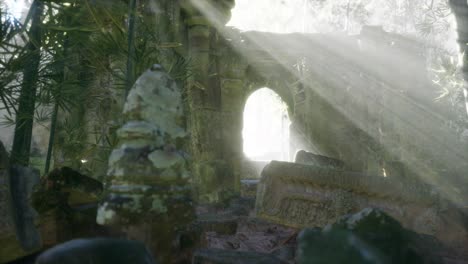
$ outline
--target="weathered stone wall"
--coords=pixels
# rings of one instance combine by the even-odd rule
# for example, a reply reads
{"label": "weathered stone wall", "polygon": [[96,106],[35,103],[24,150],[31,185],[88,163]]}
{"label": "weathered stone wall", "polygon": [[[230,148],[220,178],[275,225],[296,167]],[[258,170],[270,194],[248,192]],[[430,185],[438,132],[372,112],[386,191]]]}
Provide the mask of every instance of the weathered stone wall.
{"label": "weathered stone wall", "polygon": [[[342,67],[345,61],[341,55],[347,51],[336,52],[328,47],[327,41],[344,41],[330,36],[290,34],[285,35],[257,32],[246,32],[242,33],[235,29],[224,27],[232,0],[220,5],[216,4],[215,17],[209,16],[209,10],[203,10],[206,6],[193,5],[187,1],[182,1],[180,18],[182,27],[178,32],[185,36],[179,38],[184,41],[185,54],[191,61],[192,76],[186,84],[187,104],[187,127],[190,132],[191,159],[194,186],[198,200],[202,202],[216,202],[227,198],[238,193],[244,158],[242,147],[242,119],[245,103],[249,95],[259,88],[267,87],[273,90],[286,102],[293,124],[291,130],[293,151],[303,149],[345,161],[348,170],[377,172],[381,172],[383,156],[378,137],[368,134],[368,122],[374,131],[378,131],[377,123],[370,118],[368,112],[367,98],[350,95],[348,81],[358,86],[363,85],[377,90],[379,79],[362,81],[360,76],[365,69],[356,68],[349,73],[347,68]],[[354,49],[355,57],[365,55],[357,46],[357,41],[354,37],[343,40]],[[297,70],[297,65],[306,59],[313,63],[308,69]],[[328,71],[335,70],[337,64],[340,71],[333,75]],[[304,45],[309,45],[311,49],[303,50]],[[359,121],[350,119],[350,114]]]}
{"label": "weathered stone wall", "polygon": [[[450,186],[459,185],[460,179],[459,174],[468,159],[467,147],[460,142],[456,131],[446,124],[446,120],[453,119],[455,113],[445,106],[435,101],[437,88],[433,86],[428,78],[422,44],[414,40],[384,31],[378,27],[365,27],[359,36],[345,36],[314,34],[278,34],[258,32],[237,33],[238,38],[230,36],[232,49],[236,50],[246,65],[238,69],[245,69],[246,98],[252,90],[265,86],[271,88],[279,94],[288,105],[291,119],[291,151],[302,149],[344,161],[346,170],[365,172],[378,175],[403,174],[413,177],[423,177],[432,184],[438,185],[454,199],[461,200],[460,193],[451,196]],[[448,178],[446,171],[458,171],[458,176]]]}
{"label": "weathered stone wall", "polygon": [[[291,153],[301,149],[345,161],[345,170],[367,172],[373,174],[423,174],[434,183],[443,178],[436,167],[461,167],[467,157],[466,152],[459,144],[458,137],[443,123],[450,114],[434,101],[435,95],[427,77],[423,47],[413,40],[385,32],[377,27],[365,27],[359,36],[340,36],[316,34],[278,34],[259,32],[241,32],[224,26],[229,17],[229,11],[234,1],[197,2],[181,1],[177,8],[170,8],[171,17],[178,19],[175,41],[181,43],[180,53],[189,58],[192,75],[185,85],[187,123],[194,187],[197,199],[202,202],[217,202],[238,193],[244,158],[242,147],[242,116],[246,100],[256,89],[267,87],[273,90],[286,102],[291,120]],[[202,3],[214,3],[213,11]]]}

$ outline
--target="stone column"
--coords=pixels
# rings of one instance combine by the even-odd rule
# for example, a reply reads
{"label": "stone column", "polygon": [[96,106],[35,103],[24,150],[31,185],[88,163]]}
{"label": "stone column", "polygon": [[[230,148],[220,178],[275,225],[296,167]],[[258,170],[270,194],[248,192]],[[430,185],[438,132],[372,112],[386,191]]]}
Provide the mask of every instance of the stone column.
{"label": "stone column", "polygon": [[[228,15],[224,16],[222,10],[230,10],[233,5],[224,5],[224,1],[199,1],[200,6],[192,4],[188,1],[184,1],[182,5],[185,15],[185,23],[188,33],[188,52],[192,65],[192,77],[188,83],[189,125],[191,136],[192,165],[194,176],[194,184],[197,200],[202,203],[215,203],[231,197],[236,191],[236,182],[229,164],[225,158],[224,147],[223,121],[226,117],[222,114],[222,91],[219,70],[219,42],[222,36],[218,30],[220,26],[226,24]],[[216,16],[211,17],[212,13]]]}
{"label": "stone column", "polygon": [[107,176],[107,182],[109,195],[101,204],[98,210],[97,220],[99,224],[118,226],[130,239],[136,239],[145,243],[162,263],[171,263],[180,253],[180,237],[194,217],[193,205],[191,199],[190,177],[185,154],[181,150],[186,132],[183,126],[181,91],[160,65],[155,65],[140,77],[128,95],[123,114],[126,122],[118,131],[119,145],[112,153],[109,159],[109,168]]}
{"label": "stone column", "polygon": [[235,193],[239,193],[243,159],[244,160],[242,131],[243,129],[243,115],[246,99],[245,74],[247,65],[240,54],[239,55],[233,47],[235,45],[242,45],[238,42],[234,43],[226,40],[221,43],[219,50],[220,56],[219,74],[221,81],[221,100],[222,122],[223,152],[225,161],[228,163],[231,170],[231,178],[224,183],[229,185],[231,192]]}

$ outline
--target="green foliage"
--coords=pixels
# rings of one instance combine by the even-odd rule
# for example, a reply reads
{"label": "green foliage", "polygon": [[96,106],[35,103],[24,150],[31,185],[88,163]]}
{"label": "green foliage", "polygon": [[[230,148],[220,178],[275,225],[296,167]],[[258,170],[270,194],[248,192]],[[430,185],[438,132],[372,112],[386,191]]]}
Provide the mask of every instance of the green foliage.
{"label": "green foliage", "polygon": [[6,109],[10,116],[16,111],[17,102],[16,99],[20,90],[21,80],[21,73],[24,63],[29,59],[24,48],[24,43],[23,38],[25,37],[24,30],[24,26],[17,20],[13,18],[2,8],[0,11],[0,21],[1,19],[0,33],[0,99],[2,103],[2,109]]}
{"label": "green foliage", "polygon": [[450,30],[451,26],[450,16],[453,14],[447,2],[432,1],[429,3],[425,2],[422,9],[422,13],[420,17],[420,21],[416,22],[416,28],[420,34],[427,37],[432,34],[439,34],[448,30]]}
{"label": "green foliage", "polygon": [[[134,63],[132,75],[137,77],[155,63],[163,63],[173,77],[182,85],[190,74],[188,61],[174,51],[180,44],[161,43],[157,26],[145,16],[142,8],[137,8],[135,18],[136,32],[132,44],[136,47],[133,55],[129,55],[128,38],[128,1],[99,0],[73,0],[68,2],[52,1],[44,1],[44,18],[41,24],[41,58],[36,85],[36,106],[34,119],[35,123],[51,127],[49,154],[54,146],[54,162],[56,166],[67,165],[96,174],[102,174],[107,162],[107,156],[116,144],[115,130],[119,125],[127,77],[126,61],[130,57]],[[28,40],[29,17],[23,25],[19,21],[5,19],[9,16],[2,13],[2,19],[0,55],[2,59],[0,65],[0,98],[4,108],[8,110],[8,115],[2,119],[2,125],[15,125],[15,116],[21,115],[17,110],[17,99],[24,81],[22,71],[33,55],[24,47]],[[90,161],[82,164],[81,159]]]}

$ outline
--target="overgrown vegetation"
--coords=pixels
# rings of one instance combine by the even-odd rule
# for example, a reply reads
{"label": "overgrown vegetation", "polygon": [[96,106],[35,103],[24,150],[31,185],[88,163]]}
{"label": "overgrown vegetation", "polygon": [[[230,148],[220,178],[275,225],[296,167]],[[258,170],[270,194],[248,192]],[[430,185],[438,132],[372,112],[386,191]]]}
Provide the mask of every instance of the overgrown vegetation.
{"label": "overgrown vegetation", "polygon": [[[126,91],[138,75],[155,63],[160,63],[167,52],[174,54],[173,47],[162,44],[154,23],[143,14],[145,1],[139,1],[139,5],[133,11],[128,9],[128,1],[101,0],[97,1],[86,0],[58,1],[43,1],[35,0],[26,19],[21,23],[6,12],[2,12],[0,81],[2,85],[0,92],[2,106],[7,112],[2,125],[16,126],[16,137],[21,144],[14,144],[12,152],[17,158],[15,162],[28,165],[31,146],[32,124],[46,127],[50,133],[47,137],[49,144],[46,157],[40,156],[44,161],[45,173],[53,166],[70,166],[96,176],[104,174],[109,152],[116,143],[115,132],[119,125],[120,114]],[[167,66],[174,78],[182,80],[187,76],[187,62],[180,56],[172,56],[179,59],[171,60]],[[29,96],[27,110],[20,107],[21,94]],[[133,37],[129,37],[129,27],[133,26]],[[37,61],[37,70],[33,66],[32,61]],[[129,17],[134,17],[132,26],[129,22]],[[23,125],[21,120],[27,120],[27,126]],[[38,77],[31,76],[36,71]]]}

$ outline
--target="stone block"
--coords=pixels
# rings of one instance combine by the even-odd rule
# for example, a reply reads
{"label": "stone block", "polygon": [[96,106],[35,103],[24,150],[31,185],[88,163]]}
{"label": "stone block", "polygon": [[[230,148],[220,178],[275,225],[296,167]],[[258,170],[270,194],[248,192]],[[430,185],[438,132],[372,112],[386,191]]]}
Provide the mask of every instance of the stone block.
{"label": "stone block", "polygon": [[295,160],[295,162],[298,163],[309,165],[334,169],[343,169],[345,165],[343,161],[336,159],[316,154],[302,150],[301,150],[296,153]]}
{"label": "stone block", "polygon": [[213,160],[219,158],[223,150],[222,142],[222,114],[216,111],[205,109],[197,109],[191,112],[190,129],[190,138],[192,145],[192,154],[196,160]]}
{"label": "stone block", "polygon": [[[293,227],[322,227],[337,220],[340,216],[350,213],[357,212],[368,207],[380,209],[400,222],[407,228],[423,234],[434,235],[442,240],[451,241],[466,241],[468,232],[463,223],[466,219],[459,209],[449,204],[436,193],[434,189],[426,185],[411,183],[394,179],[389,177],[373,176],[300,164],[273,161],[263,170],[257,193],[256,211],[257,217]],[[446,212],[442,212],[440,208],[445,208]],[[443,224],[448,222],[452,224]]]}
{"label": "stone block", "polygon": [[231,79],[244,79],[245,77],[247,66],[248,66],[244,59],[232,46],[238,44],[238,42],[234,42],[233,40],[229,40],[229,41],[222,43],[226,45],[220,47],[221,54],[219,68],[219,73],[222,78]]}
{"label": "stone block", "polygon": [[245,94],[244,83],[242,80],[234,79],[225,79],[221,81],[221,95],[222,107],[223,111],[230,111],[238,113],[242,113],[243,111],[245,100],[244,101]]}
{"label": "stone block", "polygon": [[[243,126],[242,121],[243,112],[223,112],[222,115],[222,120],[223,152],[226,158],[231,160],[236,159],[239,164],[244,155],[243,152],[243,145],[242,130]],[[240,168],[241,166],[236,164],[237,168]]]}

